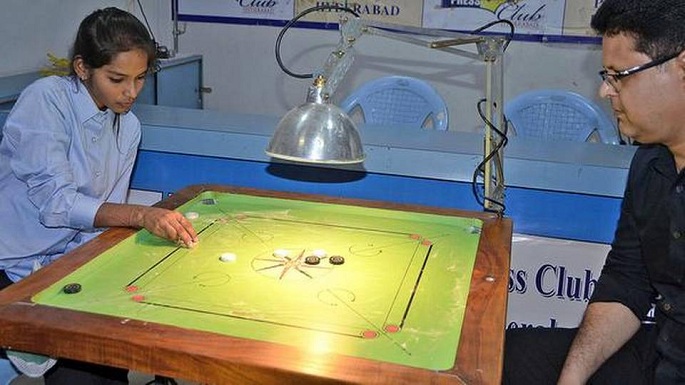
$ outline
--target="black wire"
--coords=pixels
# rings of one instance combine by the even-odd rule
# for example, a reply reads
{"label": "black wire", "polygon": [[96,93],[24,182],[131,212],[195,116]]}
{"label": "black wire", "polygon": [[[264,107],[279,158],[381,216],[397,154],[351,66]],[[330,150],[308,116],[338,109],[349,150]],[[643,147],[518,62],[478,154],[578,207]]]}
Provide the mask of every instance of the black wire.
{"label": "black wire", "polygon": [[[149,33],[156,50],[156,59],[162,59],[170,58],[170,54],[168,50],[165,46],[160,46],[156,39],[147,19],[145,12],[140,0],[136,0],[139,7]],[[158,60],[155,60],[149,71],[153,73],[159,72],[160,68],[161,68]]]}
{"label": "black wire", "polygon": [[[481,119],[485,122],[489,129],[495,132],[501,139],[495,148],[488,154],[484,158],[478,165],[474,171],[472,181],[472,191],[476,200],[487,211],[497,212],[498,214],[502,215],[506,209],[506,205],[504,203],[483,195],[481,199],[478,189],[478,178],[481,174],[485,175],[485,165],[496,156],[498,155],[499,151],[507,145],[508,141],[507,132],[508,134],[508,121],[504,118],[504,131],[500,131],[492,122],[487,119],[482,109],[482,104],[488,100],[482,98],[477,104],[477,110]],[[515,26],[510,20],[501,19],[486,24],[472,31],[472,35],[482,32],[495,25],[500,24],[505,24],[509,26],[510,31],[509,36],[502,49],[504,53],[515,36]],[[501,208],[500,210],[486,208],[485,202],[489,202]],[[490,183],[484,179],[484,183]],[[504,161],[500,159],[500,162]]]}
{"label": "black wire", "polygon": [[[275,54],[277,62],[282,71],[292,77],[303,79],[311,78],[314,76],[313,73],[298,74],[291,71],[286,67],[281,58],[280,49],[283,38],[288,29],[289,29],[300,19],[310,13],[322,10],[338,10],[350,13],[356,17],[361,16],[353,10],[347,7],[335,5],[324,4],[306,9],[287,22],[280,32],[277,38],[275,48]],[[507,20],[498,20],[485,24],[471,32],[474,34],[481,32],[497,24],[507,24],[510,28],[510,32],[509,37],[503,47],[503,52],[506,50],[514,35],[515,27],[511,21]],[[145,17],[144,12],[142,17]]]}
{"label": "black wire", "polygon": [[144,20],[149,32],[150,32],[152,39],[152,40],[156,42],[156,40],[151,28],[149,24],[142,5],[140,1],[141,0],[137,0],[140,10]]}
{"label": "black wire", "polygon": [[482,32],[487,29],[495,25],[500,24],[505,24],[509,26],[510,30],[509,37],[503,47],[503,52],[506,50],[510,42],[513,40],[515,32],[515,26],[511,21],[504,19],[500,20],[497,20],[486,24],[472,31],[471,34],[476,34]]}
{"label": "black wire", "polygon": [[[492,122],[487,119],[482,109],[482,104],[488,100],[482,98],[477,104],[477,110],[481,118],[490,129],[500,136],[501,139],[497,146],[488,154],[483,159],[474,170],[472,181],[472,191],[475,198],[479,205],[483,206],[485,211],[497,212],[501,216],[506,209],[506,205],[502,202],[493,199],[480,194],[478,190],[478,178],[481,174],[485,175],[485,165],[493,158],[498,155],[499,151],[507,145],[508,141],[508,121],[504,118],[504,131],[500,131]],[[509,26],[510,31],[509,36],[505,44],[503,45],[502,52],[505,52],[508,46],[514,37],[515,31],[515,26],[511,21],[503,19],[488,23],[472,31],[472,35],[482,32],[495,25],[500,24],[505,24]],[[501,208],[500,210],[486,208],[485,202],[489,202]],[[490,183],[484,179],[484,183]]]}
{"label": "black wire", "polygon": [[[495,126],[491,121],[489,121],[483,112],[482,108],[482,104],[486,102],[486,99],[481,99],[477,104],[477,110],[481,118],[490,129],[500,136],[501,140],[493,150],[488,154],[483,159],[474,170],[472,181],[472,191],[475,198],[479,205],[483,206],[485,211],[495,212],[502,215],[506,209],[506,205],[502,202],[490,198],[480,194],[478,190],[478,177],[482,174],[484,174],[485,166],[492,158],[496,156],[501,149],[507,145],[508,141],[508,124],[505,118],[504,123],[504,131],[502,131]],[[485,208],[486,201],[498,206],[502,209],[500,210]],[[484,181],[484,183],[488,183],[490,181]]]}
{"label": "black wire", "polygon": [[334,5],[321,5],[306,9],[289,21],[281,30],[277,38],[275,48],[275,53],[277,62],[282,71],[292,77],[303,79],[312,78],[314,73],[303,74],[299,74],[292,72],[286,68],[282,61],[280,53],[280,48],[282,39],[288,29],[292,27],[299,19],[312,12],[323,10],[341,10],[352,14],[356,17],[360,17],[357,13],[351,9],[346,7]]}

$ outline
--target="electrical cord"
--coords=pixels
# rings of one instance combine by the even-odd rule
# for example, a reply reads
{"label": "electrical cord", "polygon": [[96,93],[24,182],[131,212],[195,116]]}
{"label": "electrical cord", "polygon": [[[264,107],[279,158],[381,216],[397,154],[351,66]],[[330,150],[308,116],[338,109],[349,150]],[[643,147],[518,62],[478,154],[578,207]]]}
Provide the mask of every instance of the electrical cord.
{"label": "electrical cord", "polygon": [[472,31],[471,34],[476,34],[482,32],[495,25],[500,24],[505,24],[509,26],[510,30],[509,36],[506,42],[503,47],[503,52],[505,52],[509,44],[513,39],[515,32],[515,26],[511,21],[503,19],[504,20],[497,20],[486,24]]}
{"label": "electrical cord", "polygon": [[[307,73],[301,74],[290,71],[285,65],[282,60],[280,51],[283,38],[288,29],[289,29],[300,19],[310,13],[322,10],[338,10],[350,13],[356,17],[361,16],[353,10],[347,7],[334,5],[320,5],[304,10],[286,23],[279,33],[276,41],[275,50],[275,54],[277,62],[282,71],[292,77],[303,79],[313,78],[313,73]],[[515,27],[511,21],[507,20],[498,20],[486,24],[472,31],[473,34],[481,32],[497,24],[507,24],[510,28],[510,32],[509,37],[503,47],[503,52],[506,50],[514,35]]]}
{"label": "electrical cord", "polygon": [[[496,156],[498,155],[499,151],[507,145],[508,141],[508,122],[504,119],[504,129],[503,131],[496,127],[492,122],[488,120],[482,109],[482,104],[488,101],[485,99],[481,99],[477,104],[477,109],[480,117],[491,130],[500,136],[501,140],[484,158],[477,166],[473,173],[472,182],[472,191],[475,198],[479,205],[485,207],[485,203],[488,202],[498,206],[501,210],[485,208],[485,211],[494,212],[502,215],[506,209],[504,202],[498,201],[486,196],[479,191],[479,187],[478,178],[485,175],[485,165]],[[497,160],[501,168],[501,159]],[[490,181],[483,181],[486,183]]]}
{"label": "electrical cord", "polygon": [[170,57],[170,54],[166,46],[160,46],[157,41],[147,19],[145,12],[140,0],[137,0],[138,5],[148,30],[155,45],[157,53],[157,58],[165,59]]}
{"label": "electrical cord", "polygon": [[138,5],[141,11],[143,18],[152,38],[152,40],[156,42],[156,40],[148,21],[142,5],[140,1],[141,0],[137,0]]}
{"label": "electrical cord", "polygon": [[299,74],[293,72],[286,68],[286,67],[282,61],[280,51],[281,44],[283,37],[288,29],[290,28],[301,18],[312,12],[323,10],[338,10],[347,12],[352,14],[356,17],[360,17],[358,13],[351,9],[346,7],[334,5],[321,5],[306,9],[289,21],[281,30],[276,40],[275,53],[277,62],[282,71],[292,77],[303,79],[313,78],[313,73]]}
{"label": "electrical cord", "polygon": [[[498,201],[486,196],[479,191],[478,179],[481,175],[485,177],[485,165],[498,155],[500,150],[504,148],[508,142],[508,122],[506,117],[503,119],[504,127],[503,131],[496,127],[492,122],[488,120],[483,111],[482,106],[487,100],[482,98],[477,104],[477,110],[480,117],[485,123],[489,129],[499,135],[501,139],[495,148],[488,154],[486,154],[482,161],[477,166],[474,171],[472,181],[472,191],[477,203],[483,207],[485,211],[498,213],[497,214],[502,216],[507,208],[503,201]],[[513,38],[515,33],[515,26],[510,20],[497,20],[486,24],[472,31],[472,34],[480,33],[497,24],[505,24],[509,26],[510,32],[508,37],[502,48],[502,52],[505,52]],[[485,204],[487,202],[492,203],[500,209],[487,208]],[[498,166],[501,170],[502,163],[502,159],[497,159]],[[482,183],[489,183],[490,181],[484,181]]]}

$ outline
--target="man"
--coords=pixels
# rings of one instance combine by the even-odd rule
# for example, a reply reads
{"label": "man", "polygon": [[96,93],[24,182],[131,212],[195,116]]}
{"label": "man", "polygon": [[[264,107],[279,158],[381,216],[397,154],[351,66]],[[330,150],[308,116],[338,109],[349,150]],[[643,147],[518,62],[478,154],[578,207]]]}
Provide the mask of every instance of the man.
{"label": "man", "polygon": [[[685,175],[682,171],[685,163],[685,0],[605,0],[592,19],[592,26],[603,38],[600,94],[610,100],[622,133],[641,143],[632,161],[615,238],[598,282],[579,329],[543,329],[513,330],[507,333],[504,384],[685,384]],[[652,303],[656,304],[656,326],[651,328],[640,323]]]}

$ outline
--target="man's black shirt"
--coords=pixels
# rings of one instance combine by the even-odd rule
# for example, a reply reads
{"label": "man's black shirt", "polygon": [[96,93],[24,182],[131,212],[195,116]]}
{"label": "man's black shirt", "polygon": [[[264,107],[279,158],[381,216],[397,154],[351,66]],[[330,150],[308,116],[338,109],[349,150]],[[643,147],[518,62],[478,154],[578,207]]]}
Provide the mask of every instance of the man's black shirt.
{"label": "man's black shirt", "polygon": [[673,156],[664,145],[643,145],[638,148],[631,164],[620,216],[613,243],[592,298],[590,302],[621,302],[642,320],[654,302],[657,306],[656,316],[659,333],[657,348],[662,358],[685,369],[685,173],[678,174]]}

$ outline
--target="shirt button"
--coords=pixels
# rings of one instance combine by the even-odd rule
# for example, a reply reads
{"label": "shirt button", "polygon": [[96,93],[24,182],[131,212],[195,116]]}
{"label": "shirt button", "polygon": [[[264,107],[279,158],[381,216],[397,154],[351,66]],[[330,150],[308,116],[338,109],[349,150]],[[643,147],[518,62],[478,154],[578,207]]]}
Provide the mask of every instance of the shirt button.
{"label": "shirt button", "polygon": [[682,235],[680,231],[674,231],[672,234],[673,238],[676,239],[680,239]]}
{"label": "shirt button", "polygon": [[672,307],[671,304],[667,303],[665,303],[662,305],[662,309],[666,312],[669,312],[670,311]]}
{"label": "shirt button", "polygon": [[97,142],[98,141],[97,137],[92,137],[92,142]]}
{"label": "shirt button", "polygon": [[98,170],[95,174],[96,177],[100,177],[101,176],[101,172],[99,171]]}

